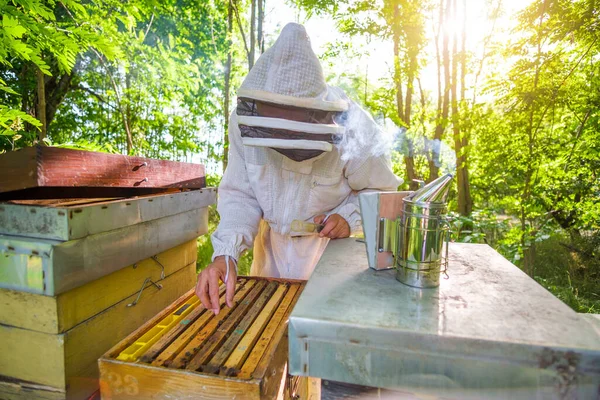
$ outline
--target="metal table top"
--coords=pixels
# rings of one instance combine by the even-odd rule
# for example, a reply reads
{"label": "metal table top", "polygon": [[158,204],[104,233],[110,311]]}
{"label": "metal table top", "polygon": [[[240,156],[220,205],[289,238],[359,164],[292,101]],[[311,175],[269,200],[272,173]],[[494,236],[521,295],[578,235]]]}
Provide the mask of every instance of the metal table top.
{"label": "metal table top", "polygon": [[592,325],[487,245],[450,243],[449,279],[443,279],[438,289],[416,289],[401,284],[395,278],[395,270],[377,271],[369,269],[364,244],[352,239],[331,241],[292,313],[289,324],[291,374],[318,377],[342,382],[438,395],[443,392],[445,398],[477,398],[483,395],[489,398],[586,398],[600,394],[600,337]]}

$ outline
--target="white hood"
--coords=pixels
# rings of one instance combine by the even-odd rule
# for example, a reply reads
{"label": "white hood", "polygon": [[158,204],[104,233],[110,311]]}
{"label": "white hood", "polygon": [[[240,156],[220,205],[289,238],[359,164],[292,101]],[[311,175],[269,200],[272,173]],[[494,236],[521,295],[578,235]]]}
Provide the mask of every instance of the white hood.
{"label": "white hood", "polygon": [[312,49],[310,40],[303,26],[295,23],[289,23],[284,28],[273,46],[262,54],[248,74],[238,91],[238,98],[247,98],[277,104],[328,111],[345,111],[348,107],[347,102],[327,86],[320,63]]}

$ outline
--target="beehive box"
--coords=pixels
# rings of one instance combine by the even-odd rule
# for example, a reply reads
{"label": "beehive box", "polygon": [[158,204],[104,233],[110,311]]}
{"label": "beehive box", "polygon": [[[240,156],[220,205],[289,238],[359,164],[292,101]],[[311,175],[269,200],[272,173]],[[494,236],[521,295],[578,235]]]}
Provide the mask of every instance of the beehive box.
{"label": "beehive box", "polygon": [[288,384],[285,390],[289,398],[292,391],[306,391],[307,380],[284,379],[288,353],[287,334],[287,319],[304,286],[304,282],[250,277],[239,277],[237,284],[233,308],[225,307],[225,288],[220,288],[221,311],[217,316],[203,307],[192,290],[172,304],[109,351],[99,360],[101,379],[101,393],[103,399],[164,399],[181,398],[246,399],[275,398],[281,387],[282,379],[287,380]]}
{"label": "beehive box", "polygon": [[195,191],[121,199],[91,199],[74,201],[62,200],[45,201],[41,200],[17,201],[0,204],[0,288],[4,288],[54,296],[83,285],[132,264],[184,243],[206,233],[208,229],[208,206],[216,202],[216,189],[207,188]]}
{"label": "beehive box", "polygon": [[0,398],[31,398],[74,399],[87,398],[99,388],[97,358],[193,286],[196,278],[197,241],[195,239],[153,257],[119,270],[99,279],[55,296],[49,296],[0,288],[0,390]]}

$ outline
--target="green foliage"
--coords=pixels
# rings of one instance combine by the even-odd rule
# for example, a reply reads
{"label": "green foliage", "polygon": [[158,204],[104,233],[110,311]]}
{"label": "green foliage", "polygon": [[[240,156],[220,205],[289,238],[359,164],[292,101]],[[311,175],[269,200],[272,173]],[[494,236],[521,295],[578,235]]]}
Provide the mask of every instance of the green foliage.
{"label": "green foliage", "polygon": [[[92,13],[99,20],[108,19],[118,9],[118,23],[111,27],[114,38],[127,56],[108,62],[94,54],[88,54],[83,60],[87,66],[80,74],[81,83],[65,99],[66,104],[51,127],[51,133],[58,142],[74,136],[87,140],[96,138],[102,142],[112,142],[118,149],[156,158],[188,159],[191,155],[204,151],[207,159],[216,158],[209,136],[200,133],[213,130],[221,112],[220,90],[222,86],[220,64],[226,51],[225,27],[222,16],[225,11],[224,4],[168,1],[159,3],[142,1],[125,5],[118,1],[109,9],[104,4]],[[128,149],[128,130],[134,149]]]}
{"label": "green foliage", "polygon": [[[35,113],[23,112],[24,107],[17,107],[24,87],[16,83],[14,77],[19,76],[24,82],[24,73],[23,66],[28,65],[30,73],[34,74],[37,69],[47,76],[71,73],[76,63],[77,57],[90,48],[95,48],[110,60],[120,54],[108,36],[103,35],[98,26],[88,22],[90,18],[88,9],[77,0],[54,1],[26,0],[2,0],[0,4],[0,14],[2,18],[0,26],[0,99],[3,103],[0,109],[0,125],[4,130],[4,136],[15,136],[18,131],[26,130],[22,123],[26,122],[37,129],[41,125],[31,116]],[[6,148],[7,141],[14,148],[14,141],[4,140],[0,145]],[[23,144],[31,144],[36,136],[33,136]]]}
{"label": "green foliage", "polygon": [[23,130],[23,126],[25,122],[29,123],[38,128],[41,124],[37,119],[19,110],[11,109],[3,105],[0,105],[0,135],[10,137],[9,140],[13,141],[13,151],[14,149],[14,142],[22,136],[17,133]]}
{"label": "green foliage", "polygon": [[218,160],[220,140],[210,134],[218,129],[222,116],[223,61],[227,51],[226,28],[227,3],[215,2],[134,0],[129,2],[114,0],[99,2],[29,0],[0,3],[3,18],[0,33],[0,118],[0,126],[7,131],[0,139],[0,149],[15,149],[14,140],[8,138],[8,133],[17,134],[11,127],[22,130],[19,146],[32,145],[37,139],[37,91],[39,84],[36,74],[38,67],[45,75],[47,133],[54,143],[76,143],[93,142],[102,147],[158,158],[189,159],[200,152],[204,160]]}
{"label": "green foliage", "polygon": [[600,52],[598,10],[586,1],[566,2],[535,1],[520,14],[519,35],[505,46],[499,56],[511,61],[508,75],[495,75],[488,81],[487,94],[494,96],[494,101],[479,105],[471,116],[474,134],[474,143],[470,153],[473,190],[476,204],[517,217],[519,224],[509,231],[501,245],[506,254],[532,276],[537,269],[536,248],[555,231],[565,231],[573,237],[578,237],[584,231],[598,232],[600,183],[598,175],[600,164],[600,113],[597,106],[600,101],[600,69],[594,61]]}
{"label": "green foliage", "polygon": [[[461,104],[460,125],[469,131],[469,146],[464,149],[469,156],[470,189],[476,211],[470,216],[450,215],[454,241],[488,243],[578,311],[597,311],[597,295],[590,287],[600,285],[600,278],[595,271],[598,260],[598,245],[590,244],[588,238],[597,238],[600,227],[600,65],[600,11],[596,2],[585,0],[562,2],[535,0],[517,16],[518,22],[507,40],[499,41],[492,36],[482,60],[473,59],[466,80],[481,72],[474,69],[477,64],[490,64],[489,76],[477,87],[467,89],[479,93]],[[400,33],[400,76],[408,74],[409,43],[418,48],[423,42],[420,30],[425,13],[418,13],[411,2],[402,0],[388,1],[375,5],[364,1],[322,2],[299,0],[298,5],[317,13],[331,14],[338,23],[339,30],[354,38],[377,34],[380,38]],[[362,72],[345,71],[330,77],[381,119],[389,119],[398,126],[404,125],[397,112],[395,78],[391,70],[388,79],[368,83]],[[412,121],[408,137],[430,136],[435,123],[434,99],[427,92],[420,92],[418,100],[413,101]],[[342,58],[360,57],[369,50],[356,47],[354,39],[350,44],[333,42],[325,54],[327,62],[334,64]],[[428,157],[414,158],[417,175],[427,177]],[[403,154],[393,154],[394,170],[400,175],[404,174]],[[391,12],[396,6],[402,14],[400,29],[396,31]],[[435,33],[435,17],[426,21]],[[436,60],[431,56],[425,62],[432,63]],[[453,199],[449,206],[457,207]],[[585,270],[585,278],[578,278]]]}
{"label": "green foliage", "polygon": [[600,292],[598,284],[600,277],[600,234],[590,235],[579,237],[573,241],[567,235],[556,233],[538,245],[537,252],[535,274],[535,279],[568,305],[578,312],[589,313],[600,313]]}
{"label": "green foliage", "polygon": [[[212,262],[213,249],[210,236],[218,226],[219,220],[219,214],[217,213],[216,206],[209,206],[209,230],[208,234],[198,238],[198,247],[197,268],[199,272]],[[245,251],[238,261],[238,273],[241,275],[249,275],[253,258],[253,254],[252,250]],[[214,175],[207,175],[206,179],[208,187],[217,187],[222,176]]]}
{"label": "green foliage", "polygon": [[452,237],[452,241],[467,243],[484,243],[497,248],[499,243],[510,230],[512,226],[516,225],[517,221],[511,221],[509,216],[500,216],[489,210],[476,210],[469,216],[463,216],[455,212],[449,212],[448,219],[451,227]]}

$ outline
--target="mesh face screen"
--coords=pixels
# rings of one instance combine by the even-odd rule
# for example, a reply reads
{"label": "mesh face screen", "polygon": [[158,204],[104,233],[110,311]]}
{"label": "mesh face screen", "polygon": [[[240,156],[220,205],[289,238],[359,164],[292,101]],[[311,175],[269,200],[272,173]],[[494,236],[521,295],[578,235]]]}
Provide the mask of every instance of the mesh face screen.
{"label": "mesh face screen", "polygon": [[334,112],[326,111],[274,104],[245,98],[239,98],[237,105],[237,114],[240,115],[287,119],[288,120],[307,123],[326,124],[334,124],[334,117],[340,113]]}

